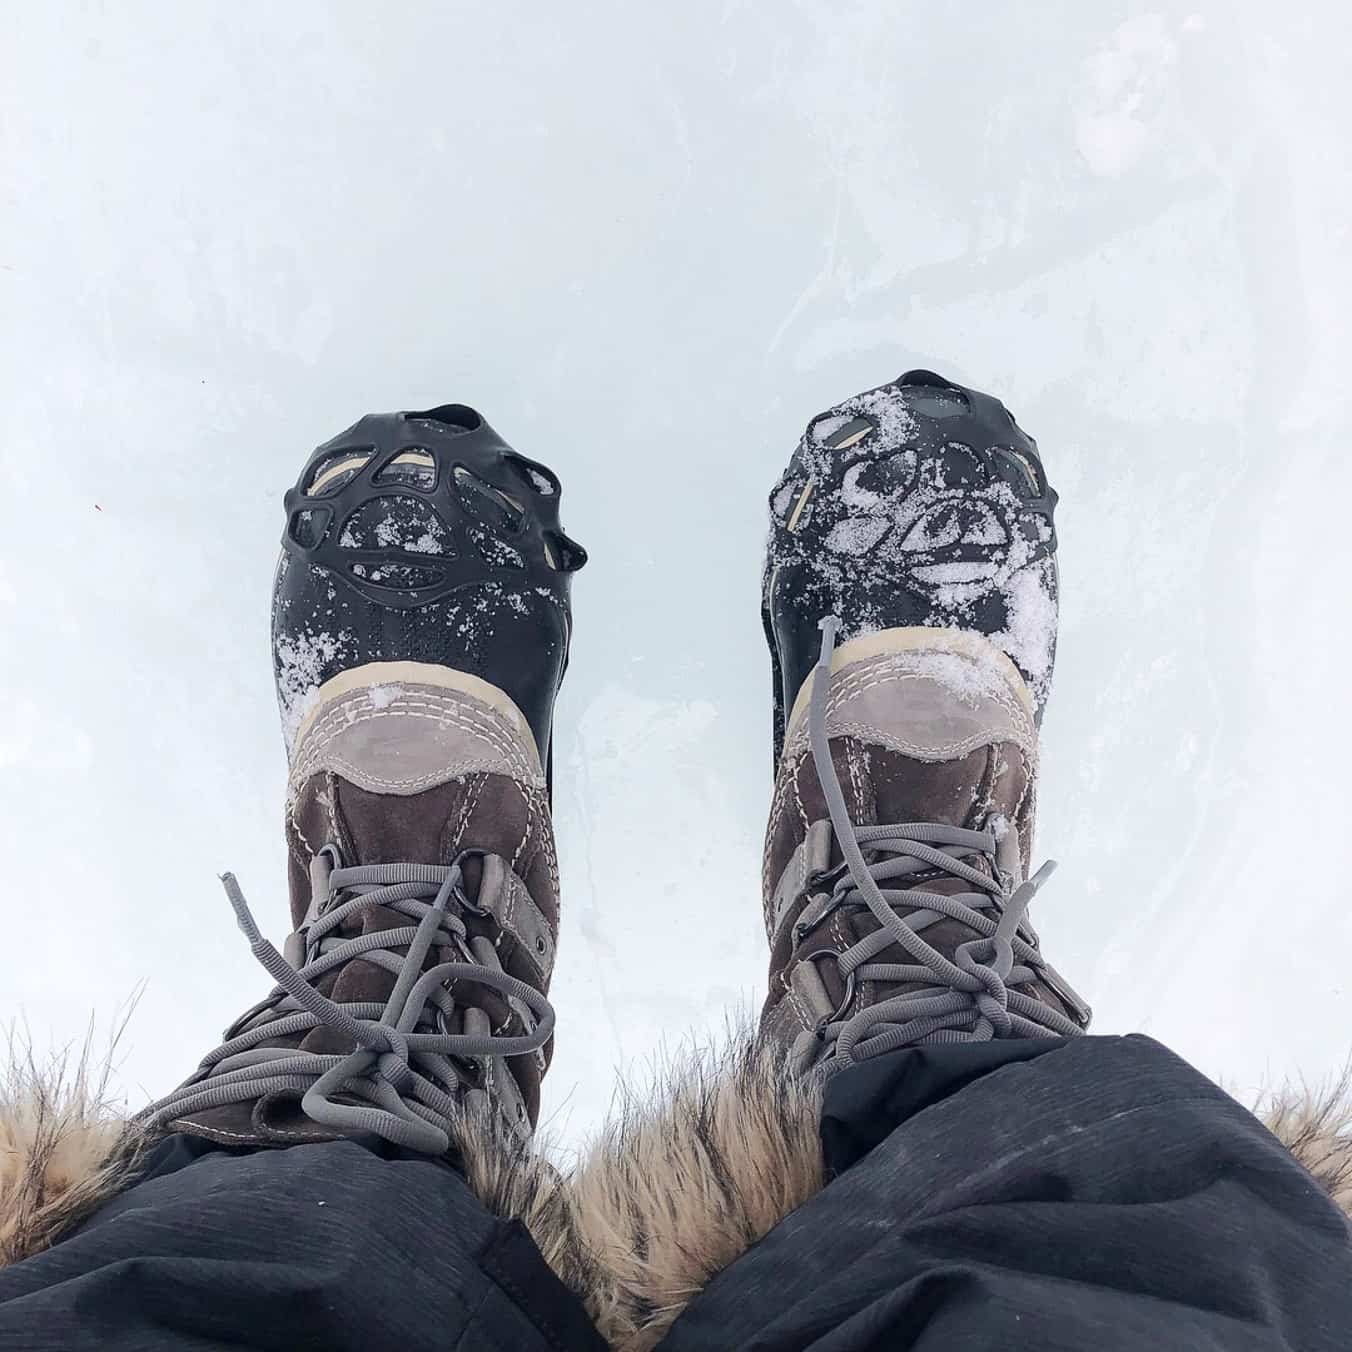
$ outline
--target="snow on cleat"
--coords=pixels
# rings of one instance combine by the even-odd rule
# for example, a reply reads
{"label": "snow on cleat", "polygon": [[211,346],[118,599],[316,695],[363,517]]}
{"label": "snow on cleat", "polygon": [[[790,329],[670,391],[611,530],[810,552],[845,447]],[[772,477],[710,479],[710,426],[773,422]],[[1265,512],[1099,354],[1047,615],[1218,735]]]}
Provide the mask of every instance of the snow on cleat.
{"label": "snow on cleat", "polygon": [[547,773],[553,701],[565,668],[570,634],[569,578],[586,557],[558,526],[559,483],[551,471],[513,452],[471,408],[449,404],[427,412],[369,416],[315,452],[286,501],[287,521],[272,610],[275,667],[289,754],[286,825],[291,930],[280,950],[264,939],[235,880],[224,879],[237,920],[275,984],[269,996],[243,1013],[182,1085],[143,1114],[146,1124],[231,1145],[269,1147],[374,1133],[404,1150],[455,1157],[468,1124],[522,1141],[534,1127],[552,1048],[554,1014],[547,997],[558,946],[559,882]]}
{"label": "snow on cleat", "polygon": [[822,617],[839,616],[842,642],[877,631],[923,626],[979,632],[1012,659],[1030,688],[1039,720],[1051,682],[1055,648],[1058,591],[1053,514],[1057,496],[1047,482],[1036,446],[999,401],[924,370],[910,371],[893,382],[849,399],[812,420],[770,500],[771,532],[763,582],[763,616],[774,669],[776,762],[782,749],[786,718],[817,657]]}
{"label": "snow on cleat", "polygon": [[559,527],[559,481],[549,469],[516,453],[472,408],[447,404],[428,411],[367,416],[316,450],[286,500],[287,521],[274,593],[272,620],[274,665],[284,730],[291,750],[325,683],[345,671],[375,663],[416,662],[465,672],[505,692],[526,717],[542,757],[548,757],[553,702],[565,668],[571,627],[570,580],[587,556]]}

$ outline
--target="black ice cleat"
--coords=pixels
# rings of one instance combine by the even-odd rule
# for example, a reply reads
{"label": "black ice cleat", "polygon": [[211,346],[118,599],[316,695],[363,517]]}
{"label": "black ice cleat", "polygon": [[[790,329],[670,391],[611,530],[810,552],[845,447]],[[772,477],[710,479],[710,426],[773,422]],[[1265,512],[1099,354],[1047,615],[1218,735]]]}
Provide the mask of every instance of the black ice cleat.
{"label": "black ice cleat", "polygon": [[280,708],[289,750],[326,681],[357,668],[386,663],[430,664],[475,676],[508,695],[530,724],[541,759],[548,766],[553,704],[566,667],[571,628],[570,575],[585,563],[585,552],[564,534],[559,523],[559,481],[550,469],[517,453],[471,408],[452,404],[421,412],[369,415],[315,451],[285,502],[287,516],[272,609],[273,656]]}
{"label": "black ice cleat", "polygon": [[1026,682],[1040,720],[1051,681],[1056,641],[1058,589],[1053,514],[1057,498],[1047,481],[1035,443],[996,399],[918,369],[840,404],[812,420],[770,500],[771,529],[763,580],[763,619],[773,664],[775,760],[781,755],[786,717],[819,654],[821,618],[833,614],[841,620],[840,642],[873,632],[925,626],[978,632],[1011,658]]}

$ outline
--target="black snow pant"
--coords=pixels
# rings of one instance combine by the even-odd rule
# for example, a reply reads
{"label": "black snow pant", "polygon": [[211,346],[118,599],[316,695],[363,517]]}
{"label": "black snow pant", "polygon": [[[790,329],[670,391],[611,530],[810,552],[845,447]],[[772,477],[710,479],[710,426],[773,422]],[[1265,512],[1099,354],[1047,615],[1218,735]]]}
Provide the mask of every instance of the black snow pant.
{"label": "black snow pant", "polygon": [[[1352,1347],[1352,1250],[1347,1223],[1315,1183],[1250,1114],[1159,1044],[1136,1037],[914,1049],[843,1071],[828,1088],[821,1133],[832,1182],[717,1277],[694,1299],[661,1345],[665,1352],[735,1349],[739,1352],[1026,1349],[1030,1352],[1124,1352],[1128,1349],[1319,1351]],[[150,1352],[160,1349],[567,1352],[601,1346],[575,1298],[553,1277],[521,1226],[491,1218],[450,1168],[352,1141],[236,1155],[174,1137],[157,1149],[148,1175],[52,1250],[0,1272],[0,1350]]]}

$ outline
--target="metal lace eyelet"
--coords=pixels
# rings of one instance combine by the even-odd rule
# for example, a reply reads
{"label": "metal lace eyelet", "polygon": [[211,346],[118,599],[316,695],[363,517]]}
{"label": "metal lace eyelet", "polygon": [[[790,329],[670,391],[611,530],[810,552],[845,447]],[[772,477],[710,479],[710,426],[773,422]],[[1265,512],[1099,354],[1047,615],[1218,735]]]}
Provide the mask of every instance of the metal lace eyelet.
{"label": "metal lace eyelet", "polygon": [[488,1071],[484,1058],[471,1058],[451,1057],[457,1074],[471,1089],[481,1090],[486,1087],[488,1080]]}
{"label": "metal lace eyelet", "polygon": [[837,882],[848,874],[848,865],[844,861],[833,866],[811,870],[807,875],[802,890],[806,893],[832,890]]}
{"label": "metal lace eyelet", "polygon": [[[804,890],[808,900],[804,912],[821,896],[830,896],[829,904],[823,906],[819,913],[809,920],[800,920],[795,923],[794,930],[795,942],[800,943],[816,930],[838,910],[842,904],[842,898],[838,895],[833,896],[825,891],[814,891],[809,887]],[[833,875],[839,870],[833,870],[828,874],[815,875],[815,885],[820,888],[827,884],[834,887]]]}
{"label": "metal lace eyelet", "polygon": [[463,881],[464,874],[463,861],[470,857],[486,858],[487,850],[469,848],[461,851],[451,862],[451,868],[459,870],[460,878],[453,887],[451,895],[462,908],[475,915],[482,917],[489,917],[489,911],[469,898],[464,888]]}
{"label": "metal lace eyelet", "polygon": [[[844,994],[833,1013],[819,1021],[817,1028],[817,1037],[824,1038],[825,1028],[840,1019],[853,1000],[856,992],[856,976],[854,970],[844,973],[845,981]],[[835,961],[839,972],[841,955],[837,950],[826,949],[807,956],[802,960],[814,963],[821,958],[829,958]]]}

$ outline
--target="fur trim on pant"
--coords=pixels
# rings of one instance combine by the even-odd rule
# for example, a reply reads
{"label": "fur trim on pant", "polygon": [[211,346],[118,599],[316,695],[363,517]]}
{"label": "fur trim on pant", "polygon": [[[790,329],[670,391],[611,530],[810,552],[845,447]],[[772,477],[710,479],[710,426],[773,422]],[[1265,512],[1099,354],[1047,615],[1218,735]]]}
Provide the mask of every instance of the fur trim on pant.
{"label": "fur trim on pant", "polygon": [[106,1063],[97,1071],[91,1062],[88,1042],[75,1060],[61,1054],[39,1064],[30,1046],[11,1033],[6,1063],[0,1067],[0,1267],[14,1263],[41,1251],[126,1184],[138,1156],[142,1138],[108,1099]]}
{"label": "fur trim on pant", "polygon": [[592,1258],[596,1284],[581,1293],[594,1322],[612,1347],[637,1352],[653,1347],[696,1293],[716,1274],[822,1188],[824,1179],[819,1133],[820,1089],[816,1082],[788,1074],[781,1052],[744,1036],[721,1052],[691,1048],[658,1069],[645,1091],[622,1085],[616,1111],[569,1177],[579,1239]]}
{"label": "fur trim on pant", "polygon": [[[493,1214],[521,1219],[556,1272],[580,1297],[609,1345],[624,1352],[651,1350],[702,1286],[824,1185],[818,1130],[820,1092],[816,1082],[790,1076],[778,1051],[742,1035],[721,1053],[694,1049],[675,1058],[644,1088],[622,1087],[617,1112],[569,1174],[560,1173],[541,1154],[468,1121],[461,1140],[470,1187]],[[38,1065],[27,1047],[11,1042],[8,1068],[0,1076],[0,1266],[18,1261],[48,1246],[131,1179],[145,1141],[107,1102],[105,1075],[97,1073],[88,1056]],[[1352,1082],[1346,1077],[1326,1092],[1290,1088],[1274,1096],[1260,1112],[1266,1124],[1330,1194],[1344,1213],[1352,1216]]]}

